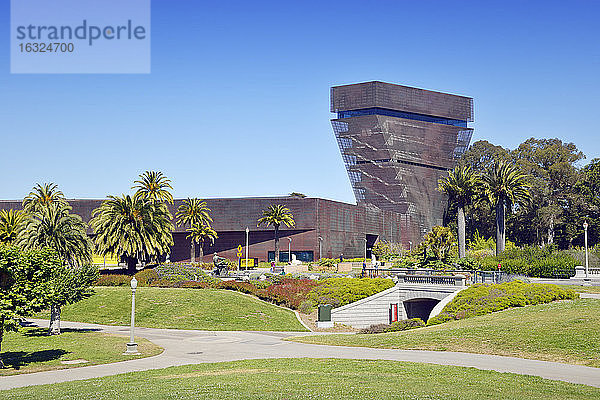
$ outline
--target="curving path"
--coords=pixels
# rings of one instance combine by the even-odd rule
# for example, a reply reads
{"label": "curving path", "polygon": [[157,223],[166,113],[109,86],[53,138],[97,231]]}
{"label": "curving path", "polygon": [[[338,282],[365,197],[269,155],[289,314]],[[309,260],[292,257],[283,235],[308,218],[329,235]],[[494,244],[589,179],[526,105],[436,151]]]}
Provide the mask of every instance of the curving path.
{"label": "curving path", "polygon": [[[173,366],[211,362],[220,362],[247,359],[280,358],[330,358],[391,360],[427,363],[478,368],[478,369],[537,376],[549,379],[600,387],[600,368],[589,367],[509,357],[449,352],[377,349],[350,347],[313,345],[284,341],[283,338],[316,333],[310,332],[285,332],[207,331],[136,328],[136,336],[147,338],[166,350],[157,356],[109,364],[27,374],[0,377],[0,390],[33,385],[49,384],[107,376],[130,372],[162,368]],[[83,323],[61,322],[64,328],[77,328],[96,329],[104,332],[128,335],[129,327],[107,326]],[[35,324],[47,327],[47,321],[39,320],[30,320]]]}

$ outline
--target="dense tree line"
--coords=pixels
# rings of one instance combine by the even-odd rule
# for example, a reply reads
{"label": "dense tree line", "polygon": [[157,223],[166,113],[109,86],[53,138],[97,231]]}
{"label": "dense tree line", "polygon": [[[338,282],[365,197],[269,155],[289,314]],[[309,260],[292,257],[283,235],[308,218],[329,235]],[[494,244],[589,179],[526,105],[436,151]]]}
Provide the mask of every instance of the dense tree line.
{"label": "dense tree line", "polygon": [[[540,139],[530,138],[512,150],[484,141],[478,141],[472,144],[460,161],[458,168],[469,168],[473,171],[479,171],[485,174],[494,169],[495,164],[502,162],[514,166],[527,177],[528,189],[531,201],[516,204],[506,210],[506,227],[509,239],[518,245],[539,245],[552,244],[564,249],[583,245],[583,223],[586,219],[589,224],[588,234],[590,243],[597,243],[600,232],[600,159],[594,159],[587,165],[581,166],[585,156],[573,143],[565,143],[558,139]],[[466,237],[471,239],[477,234],[486,237],[496,237],[496,213],[490,201],[469,201],[468,210],[465,214]],[[459,210],[466,205],[465,199],[458,201],[450,201],[445,220],[448,225],[455,227]]]}

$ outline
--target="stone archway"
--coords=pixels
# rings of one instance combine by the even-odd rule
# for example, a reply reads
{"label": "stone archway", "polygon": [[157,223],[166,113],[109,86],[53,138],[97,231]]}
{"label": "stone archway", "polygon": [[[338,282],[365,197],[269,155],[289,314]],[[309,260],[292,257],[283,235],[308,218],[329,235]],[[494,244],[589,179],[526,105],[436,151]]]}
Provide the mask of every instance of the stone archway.
{"label": "stone archway", "polygon": [[403,301],[407,319],[416,318],[420,318],[426,323],[433,308],[441,301],[439,299],[423,298],[416,298],[412,299]]}

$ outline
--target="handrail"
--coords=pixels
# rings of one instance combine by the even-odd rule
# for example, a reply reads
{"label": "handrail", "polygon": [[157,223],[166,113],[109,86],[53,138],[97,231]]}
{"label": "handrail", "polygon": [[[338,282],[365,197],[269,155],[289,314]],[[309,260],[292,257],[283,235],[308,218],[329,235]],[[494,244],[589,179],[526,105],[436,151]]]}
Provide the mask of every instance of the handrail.
{"label": "handrail", "polygon": [[397,275],[398,283],[411,283],[415,284],[438,285],[445,285],[460,286],[464,286],[465,282],[465,277],[460,275],[456,276],[449,276],[427,275],[414,275],[400,274]]}
{"label": "handrail", "polygon": [[484,283],[499,283],[508,279],[510,280],[511,275],[501,271],[458,270],[419,269],[401,268],[363,268],[361,276],[365,277],[374,278],[384,276],[395,276],[399,277],[400,275],[409,276],[434,276],[436,277],[462,275],[467,284]]}

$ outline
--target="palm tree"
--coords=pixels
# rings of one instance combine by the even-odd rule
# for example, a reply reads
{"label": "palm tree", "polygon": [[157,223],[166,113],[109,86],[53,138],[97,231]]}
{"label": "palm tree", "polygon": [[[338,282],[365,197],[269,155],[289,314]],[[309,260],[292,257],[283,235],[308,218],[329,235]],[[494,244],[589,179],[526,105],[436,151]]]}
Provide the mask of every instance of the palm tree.
{"label": "palm tree", "polygon": [[93,245],[86,232],[86,226],[79,215],[70,214],[71,207],[58,203],[52,203],[45,207],[42,207],[30,214],[18,236],[17,243],[26,250],[31,249],[52,248],[62,261],[72,266],[87,264],[91,264]]}
{"label": "palm tree", "polygon": [[471,204],[477,192],[478,187],[482,183],[481,178],[477,173],[473,172],[470,166],[460,166],[449,172],[447,177],[439,180],[439,185],[438,190],[447,195],[450,201],[456,205],[458,210],[457,214],[459,254],[459,258],[465,257],[465,239],[466,235],[465,230],[465,207]]}
{"label": "palm tree", "polygon": [[37,183],[29,194],[29,195],[24,198],[23,203],[23,209],[27,212],[32,212],[49,205],[55,203],[67,204],[67,203],[63,194],[58,188],[57,184],[51,182],[42,184]]}
{"label": "palm tree", "polygon": [[275,245],[275,263],[279,262],[279,228],[282,223],[289,227],[294,227],[295,223],[293,216],[288,208],[283,205],[269,205],[266,209],[262,211],[263,217],[258,220],[257,228],[262,224],[274,227]]}
{"label": "palm tree", "polygon": [[91,284],[96,280],[94,270],[91,266],[93,244],[86,232],[86,226],[79,215],[70,214],[71,207],[60,202],[51,202],[39,207],[29,215],[18,235],[17,243],[25,250],[34,249],[50,248],[54,250],[64,264],[54,270],[52,283],[53,291],[51,298],[51,311],[50,324],[48,334],[55,335],[60,334],[60,322],[61,306],[80,300]]}
{"label": "palm tree", "polygon": [[500,255],[504,250],[505,246],[505,214],[507,206],[511,211],[515,205],[522,205],[530,201],[531,198],[529,190],[530,186],[528,182],[527,175],[523,174],[515,165],[507,163],[503,161],[495,162],[493,169],[483,178],[486,186],[485,190],[489,200],[496,210],[496,256]]}
{"label": "palm tree", "polygon": [[138,196],[123,195],[123,197],[111,196],[92,212],[92,217],[90,224],[94,231],[96,248],[100,255],[112,254],[124,258],[127,264],[128,273],[135,274],[138,259],[148,261],[157,259],[161,255],[168,253],[173,244],[171,215],[165,203],[148,200]]}
{"label": "palm tree", "polygon": [[200,244],[200,260],[202,260],[203,254],[203,244],[206,240],[210,240],[213,245],[216,238],[218,238],[217,232],[212,228],[208,225],[196,224],[188,228],[189,235],[186,237],[191,239],[193,244],[195,242]]}
{"label": "palm tree", "polygon": [[12,244],[16,239],[21,226],[24,222],[26,218],[26,213],[21,210],[16,210],[10,209],[8,210],[0,210],[0,244]]}
{"label": "palm tree", "polygon": [[173,197],[168,189],[172,190],[171,181],[159,171],[145,171],[144,173],[139,175],[140,180],[136,180],[132,189],[137,189],[134,197],[140,197],[154,201],[163,201],[173,205]]}
{"label": "palm tree", "polygon": [[[196,198],[192,199],[188,198],[182,201],[184,202],[178,207],[176,215],[177,221],[177,226],[188,225],[190,228],[198,225],[210,227],[210,223],[213,221],[209,214],[211,210],[207,207],[206,202]],[[195,241],[192,237],[190,249],[190,260],[193,264],[195,261]]]}

